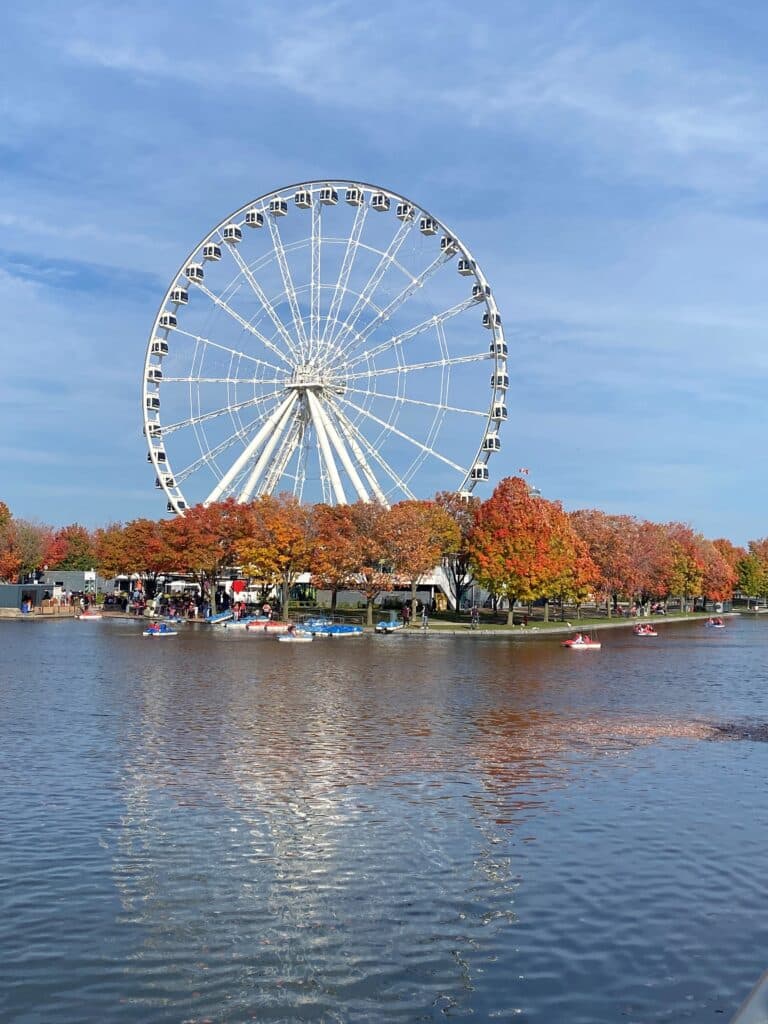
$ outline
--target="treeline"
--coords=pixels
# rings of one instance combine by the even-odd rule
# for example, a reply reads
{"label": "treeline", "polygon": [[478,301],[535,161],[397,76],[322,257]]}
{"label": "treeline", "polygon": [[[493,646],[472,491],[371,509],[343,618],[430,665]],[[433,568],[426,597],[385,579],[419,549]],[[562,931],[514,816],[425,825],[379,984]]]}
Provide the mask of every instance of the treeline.
{"label": "treeline", "polygon": [[390,508],[363,502],[342,506],[304,505],[291,495],[264,495],[245,505],[232,500],[189,508],[184,516],[168,520],[138,519],[89,531],[77,523],[58,529],[14,517],[0,501],[0,579],[13,581],[47,569],[96,569],[105,577],[139,572],[152,588],[158,576],[173,573],[192,575],[209,590],[225,569],[235,567],[256,586],[281,589],[285,609],[290,589],[300,574],[311,571],[313,585],[333,592],[353,588],[366,598],[370,623],[375,599],[387,590],[410,588],[413,602],[421,580],[439,564],[443,564],[459,607],[473,583],[485,589],[511,610],[514,603],[547,599],[579,605],[589,600],[605,601],[610,613],[620,599],[644,602],[669,598],[728,600],[736,587],[749,596],[768,596],[768,539],[751,541],[745,550],[724,539],[708,540],[683,523],[656,523],[594,510],[565,511],[560,503],[535,495],[522,478],[504,478],[486,501],[441,492],[433,500],[400,502]]}

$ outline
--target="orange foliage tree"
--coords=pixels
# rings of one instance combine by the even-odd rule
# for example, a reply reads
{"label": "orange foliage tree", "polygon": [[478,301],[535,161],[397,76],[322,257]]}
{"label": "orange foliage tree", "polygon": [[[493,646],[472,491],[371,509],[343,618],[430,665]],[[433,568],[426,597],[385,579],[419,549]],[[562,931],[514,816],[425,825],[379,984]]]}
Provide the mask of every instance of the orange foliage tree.
{"label": "orange foliage tree", "polygon": [[95,567],[96,557],[91,534],[86,528],[76,522],[56,530],[50,538],[47,549],[44,553],[44,561],[51,569],[70,570],[87,570]]}
{"label": "orange foliage tree", "polygon": [[[509,600],[508,624],[512,624],[515,601],[531,601],[556,595],[572,566],[577,541],[560,504],[532,495],[525,481],[519,478],[506,478],[500,482],[489,499],[480,506],[469,539],[471,559],[477,581],[493,593]],[[581,548],[580,555],[586,554]]]}
{"label": "orange foliage tree", "polygon": [[347,588],[356,589],[355,574],[358,570],[361,562],[360,540],[358,536],[352,511],[349,505],[332,506],[325,504],[319,504],[314,507],[313,520],[311,565],[313,586],[331,591],[331,610],[335,613],[338,591]]}
{"label": "orange foliage tree", "polygon": [[416,613],[416,595],[418,587],[424,576],[434,570],[444,556],[456,552],[461,544],[461,535],[457,523],[445,508],[435,502],[408,500],[394,505],[383,519],[383,538],[389,561],[394,572],[409,583],[411,591],[411,609],[414,620]]}
{"label": "orange foliage tree", "polygon": [[390,591],[393,586],[392,574],[388,570],[388,553],[384,540],[386,521],[389,510],[377,502],[367,502],[359,501],[349,506],[357,550],[354,586],[366,600],[366,621],[369,626],[373,626],[373,610],[376,598],[383,592]]}
{"label": "orange foliage tree", "polygon": [[626,515],[609,515],[597,509],[584,509],[571,512],[568,517],[574,529],[587,546],[588,553],[599,574],[594,588],[605,597],[608,616],[616,607],[621,596],[632,597],[641,587],[641,568],[636,557],[639,550],[637,542],[638,524],[634,518]]}
{"label": "orange foliage tree", "polygon": [[244,528],[235,545],[235,552],[245,572],[265,582],[271,582],[281,587],[282,616],[287,617],[291,590],[298,575],[309,570],[312,545],[312,508],[301,504],[293,494],[285,493],[277,496],[262,494],[247,507],[243,522]]}
{"label": "orange foliage tree", "polygon": [[95,565],[101,575],[106,578],[111,578],[124,573],[128,573],[134,570],[134,565],[128,555],[125,543],[124,528],[121,523],[113,523],[95,530],[93,540],[95,560]]}
{"label": "orange foliage tree", "polygon": [[15,523],[8,507],[4,502],[0,501],[0,580],[15,581],[18,577],[21,567],[21,559],[18,547]]}
{"label": "orange foliage tree", "polygon": [[238,505],[233,498],[223,502],[208,505],[198,504],[187,510],[184,515],[164,523],[163,534],[169,548],[169,560],[178,571],[186,571],[198,577],[202,593],[210,592],[212,607],[216,580],[223,567],[234,565],[236,545],[245,528],[245,506]]}

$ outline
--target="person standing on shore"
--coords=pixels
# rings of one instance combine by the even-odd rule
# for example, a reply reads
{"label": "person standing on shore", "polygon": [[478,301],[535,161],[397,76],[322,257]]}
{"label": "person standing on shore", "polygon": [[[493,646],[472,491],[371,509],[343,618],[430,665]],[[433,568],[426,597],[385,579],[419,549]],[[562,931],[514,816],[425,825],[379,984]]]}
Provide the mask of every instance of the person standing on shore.
{"label": "person standing on shore", "polygon": [[409,624],[410,620],[411,612],[410,605],[406,603],[401,610],[401,616],[404,628],[407,628]]}

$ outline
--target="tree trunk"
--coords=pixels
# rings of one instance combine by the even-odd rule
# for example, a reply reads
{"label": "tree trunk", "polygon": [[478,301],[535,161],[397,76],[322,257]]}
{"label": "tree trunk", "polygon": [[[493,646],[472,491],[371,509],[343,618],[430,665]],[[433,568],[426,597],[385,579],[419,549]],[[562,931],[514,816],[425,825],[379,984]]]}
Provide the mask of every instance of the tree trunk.
{"label": "tree trunk", "polygon": [[373,625],[373,618],[374,598],[369,597],[367,600],[366,616],[366,620],[367,626],[372,627]]}
{"label": "tree trunk", "polygon": [[513,603],[510,603],[510,606],[508,610],[507,617],[507,626],[514,626],[514,616]]}
{"label": "tree trunk", "polygon": [[545,599],[543,617],[543,621],[548,624],[549,621],[549,603],[548,599]]}
{"label": "tree trunk", "polygon": [[337,606],[337,596],[338,592],[336,588],[333,588],[331,594],[331,610],[332,614],[335,614]]}
{"label": "tree trunk", "polygon": [[415,623],[417,618],[416,605],[417,599],[416,595],[418,583],[418,580],[414,580],[411,585],[411,621]]}
{"label": "tree trunk", "polygon": [[281,617],[284,621],[288,619],[290,596],[290,577],[285,575],[282,582],[281,607]]}

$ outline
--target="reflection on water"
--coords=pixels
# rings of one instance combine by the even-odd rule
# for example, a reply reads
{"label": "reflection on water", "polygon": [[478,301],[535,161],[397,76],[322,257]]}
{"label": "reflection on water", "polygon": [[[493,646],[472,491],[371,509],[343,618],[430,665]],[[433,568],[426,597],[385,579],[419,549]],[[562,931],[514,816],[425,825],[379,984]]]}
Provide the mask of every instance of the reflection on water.
{"label": "reflection on water", "polygon": [[[3,820],[14,824],[0,839],[1,1018],[11,1020],[223,1021],[512,1019],[528,1021],[660,1021],[731,1012],[762,969],[765,788],[764,728],[766,627],[749,619],[713,637],[691,627],[671,628],[653,645],[613,633],[597,659],[575,658],[556,644],[419,637],[288,645],[190,627],[172,644],[146,644],[133,624],[105,622],[86,634],[80,623],[3,624],[0,754]],[[745,743],[702,743],[714,737],[746,739]]]}

